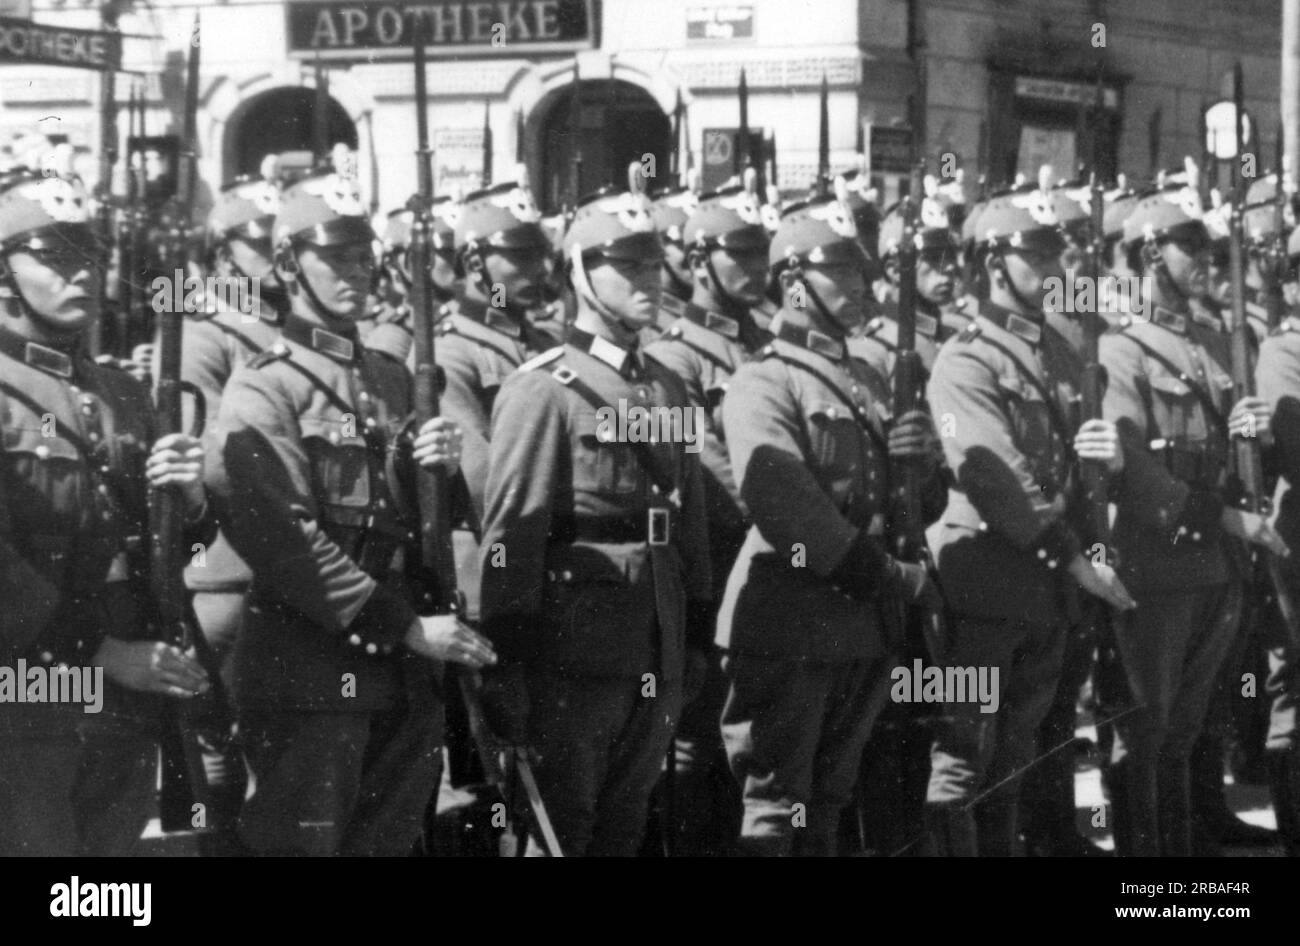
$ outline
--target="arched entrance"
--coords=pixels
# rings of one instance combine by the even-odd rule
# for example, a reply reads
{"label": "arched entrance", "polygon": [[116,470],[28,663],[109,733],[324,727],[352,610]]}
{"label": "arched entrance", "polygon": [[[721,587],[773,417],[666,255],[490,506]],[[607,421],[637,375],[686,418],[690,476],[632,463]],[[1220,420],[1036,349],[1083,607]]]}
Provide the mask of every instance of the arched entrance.
{"label": "arched entrance", "polygon": [[542,151],[540,191],[535,195],[545,213],[554,213],[574,203],[575,197],[584,195],[606,184],[626,185],[628,164],[653,153],[659,177],[666,179],[670,156],[672,131],[670,119],[647,91],[631,83],[619,79],[579,82],[576,92],[571,84],[554,93],[543,114],[541,139]]}
{"label": "arched entrance", "polygon": [[[241,104],[228,123],[223,150],[223,163],[228,180],[242,174],[257,174],[265,155],[290,151],[313,150],[315,90],[303,87],[281,87],[264,92]],[[328,101],[327,141],[331,146],[341,141],[354,151],[358,146],[357,127],[344,108],[332,96]]]}

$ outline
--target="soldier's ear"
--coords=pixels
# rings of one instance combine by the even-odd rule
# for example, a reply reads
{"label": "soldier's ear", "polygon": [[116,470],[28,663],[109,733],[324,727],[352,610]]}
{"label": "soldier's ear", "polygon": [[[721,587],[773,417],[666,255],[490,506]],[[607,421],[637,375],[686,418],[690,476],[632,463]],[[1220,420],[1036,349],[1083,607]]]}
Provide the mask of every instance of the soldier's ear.
{"label": "soldier's ear", "polygon": [[296,258],[290,247],[282,247],[276,251],[274,259],[274,271],[284,287],[289,288],[291,284],[296,282],[300,269]]}

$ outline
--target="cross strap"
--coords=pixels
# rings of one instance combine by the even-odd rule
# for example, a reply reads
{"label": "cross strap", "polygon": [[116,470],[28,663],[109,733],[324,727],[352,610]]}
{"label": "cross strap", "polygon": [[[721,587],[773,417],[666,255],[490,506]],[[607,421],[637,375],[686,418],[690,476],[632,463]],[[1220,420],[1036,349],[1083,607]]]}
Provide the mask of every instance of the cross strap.
{"label": "cross strap", "polygon": [[1132,341],[1149,357],[1160,364],[1180,381],[1190,388],[1214,423],[1226,434],[1228,429],[1227,421],[1209,393],[1199,385],[1180,367],[1153,347],[1133,335],[1125,335]]}
{"label": "cross strap", "polygon": [[1005,345],[983,333],[980,338],[1000,351],[1013,362],[1027,382],[1031,384],[1043,399],[1048,409],[1050,423],[1062,444],[1069,462],[1073,463],[1078,461],[1064,416],[1056,399],[1045,385],[1021,358]]}
{"label": "cross strap", "polygon": [[846,406],[876,447],[884,456],[888,456],[887,442],[876,430],[867,416],[853,400],[846,395],[834,381],[821,371],[803,362],[783,356],[774,352],[773,356],[788,366],[800,369],[814,376],[833,392],[840,401]]}

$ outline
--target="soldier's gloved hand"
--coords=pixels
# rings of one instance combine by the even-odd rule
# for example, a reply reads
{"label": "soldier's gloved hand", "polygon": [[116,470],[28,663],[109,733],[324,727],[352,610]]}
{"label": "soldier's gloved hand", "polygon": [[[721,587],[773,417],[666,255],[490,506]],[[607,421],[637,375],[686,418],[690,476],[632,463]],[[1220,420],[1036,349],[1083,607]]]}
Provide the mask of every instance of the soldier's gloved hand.
{"label": "soldier's gloved hand", "polygon": [[1248,396],[1242,398],[1233,408],[1228,420],[1228,425],[1231,436],[1246,438],[1257,438],[1264,444],[1270,443],[1272,439],[1271,424],[1272,408],[1266,400],[1257,396]]}
{"label": "soldier's gloved hand", "polygon": [[419,430],[413,442],[413,458],[425,469],[440,465],[446,468],[448,475],[454,475],[459,470],[462,444],[462,436],[459,426],[447,417],[435,417],[426,422]]}
{"label": "soldier's gloved hand", "polygon": [[891,458],[932,462],[936,462],[941,448],[930,416],[926,411],[914,410],[906,413],[897,418],[891,427],[888,437],[888,451]]}
{"label": "soldier's gloved hand", "polygon": [[941,613],[945,607],[941,593],[930,575],[929,568],[925,564],[906,562],[894,559],[891,566],[892,572],[892,583],[896,592],[905,603],[922,608],[931,613]]}
{"label": "soldier's gloved hand", "polygon": [[526,680],[525,670],[522,664],[509,664],[483,674],[482,700],[486,721],[491,732],[507,746],[521,746],[527,744],[527,722],[529,711],[529,697]]}
{"label": "soldier's gloved hand", "polygon": [[461,622],[455,615],[436,615],[417,618],[408,629],[404,642],[408,648],[419,655],[442,661],[461,664],[476,670],[496,663],[497,659],[492,642]]}
{"label": "soldier's gloved hand", "polygon": [[203,485],[204,461],[204,450],[200,441],[189,434],[177,433],[164,436],[155,443],[146,462],[145,474],[151,486],[155,488],[170,484],[176,484],[184,494],[187,506],[192,511],[201,508],[206,497]]}
{"label": "soldier's gloved hand", "polygon": [[1106,564],[1095,565],[1081,554],[1075,557],[1068,566],[1068,571],[1085,591],[1101,599],[1117,610],[1129,610],[1137,607],[1137,603],[1131,596],[1120,580],[1111,566]]}
{"label": "soldier's gloved hand", "polygon": [[1260,514],[1230,507],[1224,507],[1220,519],[1222,528],[1230,534],[1244,541],[1263,547],[1273,554],[1283,558],[1290,556],[1290,550],[1286,543],[1269,523],[1266,517]]}
{"label": "soldier's gloved hand", "polygon": [[93,660],[94,664],[102,667],[109,679],[131,690],[161,694],[187,699],[206,692],[211,686],[206,672],[196,660],[192,651],[188,653],[173,645],[154,641],[124,641],[108,636],[100,646]]}
{"label": "soldier's gloved hand", "polygon": [[1094,419],[1083,422],[1074,439],[1074,448],[1080,459],[1100,461],[1105,463],[1107,470],[1114,475],[1120,473],[1124,467],[1124,457],[1116,425],[1111,421],[1100,419]]}

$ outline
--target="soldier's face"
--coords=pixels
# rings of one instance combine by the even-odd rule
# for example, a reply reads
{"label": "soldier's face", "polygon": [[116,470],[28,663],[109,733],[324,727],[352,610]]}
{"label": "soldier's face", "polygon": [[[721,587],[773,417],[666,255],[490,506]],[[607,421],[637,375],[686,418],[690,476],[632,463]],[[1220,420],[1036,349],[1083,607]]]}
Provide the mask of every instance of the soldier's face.
{"label": "soldier's face", "polygon": [[270,241],[254,242],[241,238],[234,238],[228,242],[229,259],[247,276],[263,280],[271,278],[273,268]]}
{"label": "soldier's face", "polygon": [[7,259],[15,282],[23,297],[45,327],[57,333],[74,333],[84,330],[99,315],[99,282],[95,262],[73,246],[45,249],[24,249],[11,253]]}
{"label": "soldier's face", "polygon": [[589,265],[587,273],[591,287],[598,299],[622,321],[637,327],[651,324],[657,317],[662,291],[660,280],[661,258],[655,257],[634,260],[600,257]]}
{"label": "soldier's face", "polygon": [[542,304],[544,297],[543,287],[548,275],[549,255],[545,248],[533,247],[519,248],[494,248],[485,255],[488,283],[491,288],[491,298],[494,305],[498,293],[503,297],[506,304],[521,309],[529,308]]}
{"label": "soldier's face", "polygon": [[940,249],[926,249],[918,255],[916,276],[917,292],[922,298],[935,305],[941,305],[951,302],[956,292],[956,279],[957,271],[955,251]]}
{"label": "soldier's face", "polygon": [[1014,287],[1017,293],[1037,309],[1041,309],[1052,284],[1050,280],[1062,281],[1064,277],[1059,246],[1039,248],[1029,247],[1008,251],[1004,254],[1006,277]]}
{"label": "soldier's face", "polygon": [[[854,262],[805,265],[803,270],[806,281],[819,298],[829,314],[847,333],[854,333],[866,322],[868,311],[868,288],[862,266]],[[791,303],[795,302],[792,292],[788,298]]]}
{"label": "soldier's face", "polygon": [[307,280],[323,305],[336,315],[355,320],[363,317],[366,311],[366,298],[370,288],[375,261],[369,245],[362,243],[350,243],[330,246],[306,245],[299,250],[298,260],[301,271],[300,277]]}
{"label": "soldier's face", "polygon": [[679,244],[666,241],[662,241],[664,247],[666,268],[662,272],[665,290],[671,288],[669,270],[682,282],[689,285],[691,281],[691,273],[687,254]]}
{"label": "soldier's face", "polygon": [[1163,258],[1172,282],[1185,296],[1201,296],[1207,293],[1209,286],[1210,245],[1207,241],[1197,240],[1170,239],[1163,242],[1161,247]]}
{"label": "soldier's face", "polygon": [[[764,296],[768,275],[768,255],[765,247],[728,250],[719,249],[712,251],[710,255],[714,270],[723,291],[732,298],[750,307],[760,303]],[[709,272],[700,255],[700,263],[695,270],[696,281],[709,279]]]}

